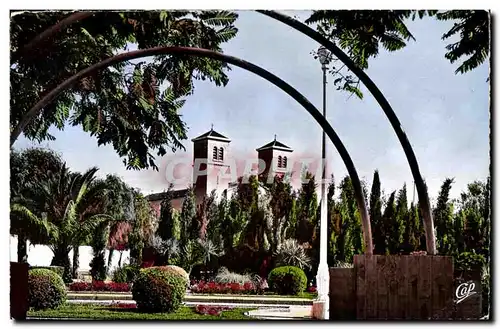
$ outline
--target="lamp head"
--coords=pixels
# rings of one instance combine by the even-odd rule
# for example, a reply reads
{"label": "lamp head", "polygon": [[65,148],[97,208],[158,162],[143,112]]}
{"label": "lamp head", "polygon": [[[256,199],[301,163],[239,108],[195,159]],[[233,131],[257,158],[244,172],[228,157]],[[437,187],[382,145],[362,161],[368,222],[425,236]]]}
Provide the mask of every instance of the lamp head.
{"label": "lamp head", "polygon": [[319,60],[322,65],[326,65],[329,63],[330,59],[330,52],[323,46],[319,48],[317,53],[318,55]]}

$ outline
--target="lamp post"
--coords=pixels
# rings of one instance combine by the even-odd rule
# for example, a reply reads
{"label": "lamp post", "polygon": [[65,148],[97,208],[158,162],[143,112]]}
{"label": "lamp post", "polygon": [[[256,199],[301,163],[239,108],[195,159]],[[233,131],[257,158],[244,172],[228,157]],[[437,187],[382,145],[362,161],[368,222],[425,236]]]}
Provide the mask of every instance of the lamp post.
{"label": "lamp post", "polygon": [[[325,320],[329,319],[329,270],[327,262],[327,224],[327,206],[326,183],[326,137],[324,131],[322,134],[322,171],[321,190],[320,213],[320,256],[318,269],[316,278],[317,284],[318,298],[317,305],[318,313],[316,317]],[[318,58],[321,64],[323,75],[323,115],[326,120],[326,90],[327,78],[326,76],[327,66],[331,58],[329,51],[325,47],[320,47],[318,51]]]}

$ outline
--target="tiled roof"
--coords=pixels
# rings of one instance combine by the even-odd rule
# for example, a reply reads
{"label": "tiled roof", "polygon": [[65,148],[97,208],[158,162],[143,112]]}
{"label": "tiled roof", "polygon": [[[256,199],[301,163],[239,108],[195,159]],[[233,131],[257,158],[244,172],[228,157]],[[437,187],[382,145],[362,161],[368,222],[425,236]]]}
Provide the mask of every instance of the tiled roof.
{"label": "tiled roof", "polygon": [[279,149],[283,150],[292,151],[292,149],[284,144],[280,142],[275,139],[271,142],[257,149],[257,151],[259,151],[267,149]]}
{"label": "tiled roof", "polygon": [[197,141],[206,139],[210,139],[225,140],[230,141],[229,138],[228,138],[212,129],[211,130],[191,140],[193,141]]}

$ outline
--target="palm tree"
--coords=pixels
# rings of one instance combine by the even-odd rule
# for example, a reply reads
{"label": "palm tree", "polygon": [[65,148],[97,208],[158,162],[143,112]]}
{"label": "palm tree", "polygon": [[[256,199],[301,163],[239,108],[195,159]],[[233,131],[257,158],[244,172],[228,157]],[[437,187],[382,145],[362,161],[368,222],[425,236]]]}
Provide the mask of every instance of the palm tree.
{"label": "palm tree", "polygon": [[75,278],[77,277],[79,253],[79,246],[88,244],[92,240],[91,236],[95,236],[97,232],[93,230],[90,236],[88,229],[87,230],[88,223],[94,223],[95,227],[101,225],[108,225],[116,219],[109,211],[109,205],[113,204],[114,200],[110,194],[112,186],[109,186],[109,182],[106,180],[95,179],[89,184],[85,194],[82,197],[81,201],[78,203],[76,211],[78,219],[76,224],[78,228],[77,228],[72,245],[73,253],[73,258],[72,277]]}
{"label": "palm tree", "polygon": [[63,162],[60,156],[52,150],[43,148],[29,148],[22,151],[11,150],[10,159],[10,234],[18,236],[18,262],[27,262],[27,242],[33,238],[42,237],[46,237],[56,233],[53,226],[46,220],[46,216],[36,210],[33,196],[36,189],[35,184],[40,181],[47,179],[48,175],[59,170]]}
{"label": "palm tree", "polygon": [[70,264],[68,254],[71,249],[86,240],[104,220],[109,220],[109,216],[100,213],[97,209],[103,209],[105,197],[105,184],[94,183],[97,167],[92,167],[84,173],[72,173],[64,163],[60,171],[49,176],[47,180],[38,183],[35,201],[36,207],[40,213],[44,213],[47,219],[56,229],[57,233],[42,239],[39,242],[48,244],[54,255],[51,265],[65,266],[65,279],[70,281]]}
{"label": "palm tree", "polygon": [[27,204],[29,200],[18,198],[17,197],[10,206],[10,214],[11,222],[10,233],[16,235],[17,235],[17,241],[18,263],[27,263],[27,243],[29,239],[44,237],[57,237],[58,232],[56,227],[52,223],[48,222],[46,216],[39,217],[33,212]]}

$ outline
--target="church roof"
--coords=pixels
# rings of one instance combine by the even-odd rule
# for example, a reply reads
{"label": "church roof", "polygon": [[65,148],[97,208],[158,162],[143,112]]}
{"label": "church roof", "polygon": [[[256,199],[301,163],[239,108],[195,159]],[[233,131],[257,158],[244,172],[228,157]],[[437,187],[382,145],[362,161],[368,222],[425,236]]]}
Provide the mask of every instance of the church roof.
{"label": "church roof", "polygon": [[291,152],[293,151],[291,148],[280,142],[276,140],[276,136],[275,138],[272,142],[268,143],[261,147],[255,150],[260,151],[268,149],[274,149]]}
{"label": "church roof", "polygon": [[203,140],[208,139],[223,141],[230,142],[230,139],[212,129],[211,130],[193,139],[192,138],[192,142],[199,141]]}
{"label": "church roof", "polygon": [[[157,193],[151,194],[146,196],[147,201],[159,201],[164,199],[167,197],[168,191]],[[180,190],[176,190],[170,191],[172,199],[184,198],[188,191],[188,189],[182,189]]]}

